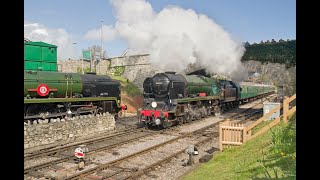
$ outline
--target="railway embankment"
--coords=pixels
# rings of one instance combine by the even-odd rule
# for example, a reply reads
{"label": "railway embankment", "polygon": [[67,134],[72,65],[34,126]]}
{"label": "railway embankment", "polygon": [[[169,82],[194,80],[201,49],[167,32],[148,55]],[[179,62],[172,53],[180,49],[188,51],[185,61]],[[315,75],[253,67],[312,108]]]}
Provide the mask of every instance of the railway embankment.
{"label": "railway embankment", "polygon": [[264,134],[254,139],[239,147],[229,148],[222,152],[217,153],[213,159],[206,163],[199,166],[192,171],[180,178],[184,180],[199,179],[279,179],[296,179],[296,117],[294,114],[290,119],[288,124],[280,123]]}

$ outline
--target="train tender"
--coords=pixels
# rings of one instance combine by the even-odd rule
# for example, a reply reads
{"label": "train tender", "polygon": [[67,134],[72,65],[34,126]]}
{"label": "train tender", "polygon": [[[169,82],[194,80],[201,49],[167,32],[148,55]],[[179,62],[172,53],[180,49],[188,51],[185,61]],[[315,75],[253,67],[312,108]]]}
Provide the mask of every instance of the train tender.
{"label": "train tender", "polygon": [[146,78],[143,84],[144,92],[144,100],[143,107],[138,112],[138,124],[142,126],[157,126],[165,128],[176,124],[180,124],[212,115],[217,115],[223,110],[225,110],[236,107],[240,104],[274,93],[275,89],[274,86],[252,84],[246,83],[242,85],[233,81],[210,78],[200,75],[187,75],[183,76],[174,72],[166,72],[164,73],[158,73],[151,77]]}
{"label": "train tender", "polygon": [[24,70],[24,120],[32,119],[56,117],[68,115],[70,116],[74,115],[78,115],[86,113],[99,113],[108,112],[115,115],[115,119],[118,117],[118,113],[121,108],[120,103],[120,84],[118,81],[114,80],[107,76],[88,74],[67,73],[57,72],[34,71]]}

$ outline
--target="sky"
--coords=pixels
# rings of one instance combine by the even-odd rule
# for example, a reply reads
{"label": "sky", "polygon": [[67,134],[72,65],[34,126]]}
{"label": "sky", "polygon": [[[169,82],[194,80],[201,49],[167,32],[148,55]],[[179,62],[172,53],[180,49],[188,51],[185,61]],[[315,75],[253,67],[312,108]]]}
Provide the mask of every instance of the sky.
{"label": "sky", "polygon": [[[52,1],[46,0],[24,0],[24,31],[25,37],[33,41],[42,41],[54,44],[58,46],[58,57],[61,59],[78,59],[81,55],[81,51],[93,45],[101,45],[101,26],[103,26],[103,38],[102,46],[106,51],[108,57],[120,56],[128,47],[133,47],[132,39],[128,38],[126,34],[119,32],[119,28],[116,24],[121,22],[121,18],[117,17],[117,3],[123,1],[111,0],[56,0]],[[277,42],[280,38],[285,39],[296,39],[296,0],[261,0],[257,1],[253,0],[203,0],[199,1],[193,0],[133,0],[136,1],[141,1],[150,6],[147,10],[152,9],[150,17],[154,14],[162,14],[164,9],[172,7],[178,7],[185,10],[191,9],[197,14],[206,16],[220,26],[229,34],[234,41],[247,42],[251,43],[275,39]],[[145,18],[136,16],[136,10],[131,10],[129,6],[126,10],[129,19],[131,15],[130,23],[135,22],[135,18]],[[139,33],[133,35],[139,36]]]}

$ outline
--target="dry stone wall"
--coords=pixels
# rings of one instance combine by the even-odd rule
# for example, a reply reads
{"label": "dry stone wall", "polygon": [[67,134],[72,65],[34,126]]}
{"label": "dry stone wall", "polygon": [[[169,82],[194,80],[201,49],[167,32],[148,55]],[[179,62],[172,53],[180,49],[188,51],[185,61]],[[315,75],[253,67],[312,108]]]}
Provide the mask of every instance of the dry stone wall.
{"label": "dry stone wall", "polygon": [[62,142],[72,142],[78,138],[87,136],[95,134],[103,133],[115,130],[115,120],[113,116],[108,113],[98,114],[97,116],[87,115],[76,117],[70,118],[66,120],[64,119],[51,119],[51,123],[48,123],[48,119],[35,121],[32,123],[25,123],[24,128],[24,147],[25,149],[34,147],[42,145],[54,144]]}

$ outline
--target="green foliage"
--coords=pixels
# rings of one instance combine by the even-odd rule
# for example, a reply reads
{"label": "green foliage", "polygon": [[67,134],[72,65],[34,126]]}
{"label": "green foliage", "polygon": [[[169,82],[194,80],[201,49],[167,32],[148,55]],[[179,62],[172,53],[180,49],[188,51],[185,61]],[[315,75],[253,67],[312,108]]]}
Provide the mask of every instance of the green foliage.
{"label": "green foliage", "polygon": [[115,69],[115,70],[113,74],[116,76],[120,76],[124,73],[125,69],[125,66],[118,66],[113,68]]}
{"label": "green foliage", "polygon": [[128,79],[124,78],[125,77],[111,75],[111,78],[114,79],[115,79],[123,83],[129,82],[128,81]]}
{"label": "green foliage", "polygon": [[[86,67],[88,68],[84,68],[84,73],[86,73],[90,72],[90,67]],[[81,67],[77,67],[77,73],[82,73],[82,68]]]}
{"label": "green foliage", "polygon": [[124,88],[126,92],[129,96],[136,96],[141,95],[141,93],[137,86],[135,85],[131,82],[127,82],[126,88],[125,86]]}
{"label": "green foliage", "polygon": [[282,123],[278,126],[271,129],[271,140],[270,145],[266,151],[262,151],[262,158],[256,162],[259,162],[264,171],[256,176],[258,177],[262,174],[268,179],[273,179],[284,178],[295,179],[296,175],[296,116],[294,116],[290,120],[288,126]]}
{"label": "green foliage", "polygon": [[141,95],[141,93],[138,87],[127,79],[123,77],[111,75],[112,79],[115,79],[120,81],[121,85],[121,89],[122,93],[128,94],[130,96],[136,96]]}
{"label": "green foliage", "polygon": [[263,63],[269,62],[276,63],[286,64],[287,69],[288,68],[296,65],[296,40],[293,40],[289,41],[285,41],[274,43],[267,43],[253,44],[251,45],[248,43],[245,44],[246,51],[242,58],[243,61],[248,60],[255,60],[259,61]]}

